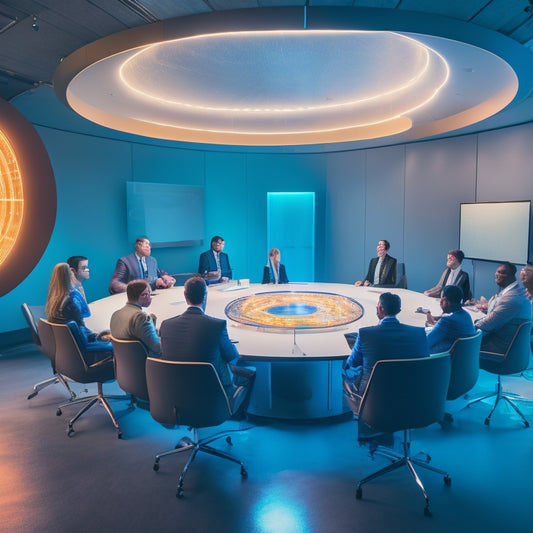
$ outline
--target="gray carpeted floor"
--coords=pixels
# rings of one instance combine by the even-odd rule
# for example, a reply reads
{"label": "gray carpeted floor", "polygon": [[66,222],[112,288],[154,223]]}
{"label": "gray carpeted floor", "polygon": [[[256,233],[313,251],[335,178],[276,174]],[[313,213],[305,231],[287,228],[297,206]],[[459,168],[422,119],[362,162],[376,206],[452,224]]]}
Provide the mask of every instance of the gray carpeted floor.
{"label": "gray carpeted floor", "polygon": [[[66,406],[62,417],[56,416],[56,406],[68,398],[61,384],[48,387],[31,400],[26,399],[34,384],[50,375],[49,362],[31,344],[5,351],[0,358],[0,530],[10,532],[98,532],[125,531],[132,532],[165,531],[233,533],[376,532],[440,533],[501,532],[525,533],[533,530],[533,429],[525,429],[508,407],[500,406],[489,428],[482,424],[491,406],[483,401],[456,413],[453,427],[444,431],[437,424],[413,433],[413,449],[430,452],[433,465],[447,469],[452,477],[451,486],[445,486],[441,475],[424,471],[420,472],[431,499],[432,517],[423,516],[424,499],[406,469],[366,484],[362,500],[355,500],[356,481],[388,462],[383,458],[370,459],[367,449],[356,444],[354,422],[348,419],[297,424],[270,420],[252,420],[253,429],[234,436],[233,453],[244,461],[250,477],[241,480],[239,465],[201,454],[193,464],[185,481],[185,498],[179,501],[175,496],[177,477],[186,460],[185,454],[162,459],[158,473],[152,470],[154,454],[172,448],[187,431],[165,430],[143,410],[127,411],[125,402],[112,402],[124,435],[120,441],[102,407],[94,408],[81,418],[71,439],[66,435],[67,420],[76,410]],[[521,377],[504,378],[504,386],[533,399],[533,382]],[[472,396],[492,388],[495,378],[483,372]],[[533,423],[533,402],[519,402],[529,419]],[[103,387],[113,393],[120,392],[114,382]],[[215,444],[222,448],[230,448],[223,440]],[[79,392],[83,387],[74,383],[73,388]]]}

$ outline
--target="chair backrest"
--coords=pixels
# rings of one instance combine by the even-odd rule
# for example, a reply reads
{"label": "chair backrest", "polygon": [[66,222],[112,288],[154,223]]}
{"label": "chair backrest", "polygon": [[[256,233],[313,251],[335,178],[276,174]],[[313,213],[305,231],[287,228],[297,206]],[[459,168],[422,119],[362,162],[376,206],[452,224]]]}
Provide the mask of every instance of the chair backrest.
{"label": "chair backrest", "polygon": [[165,425],[183,425],[197,428],[215,426],[221,424],[230,417],[232,413],[229,401],[215,368],[211,363],[201,362],[183,362],[171,361],[148,357],[146,361],[146,375],[151,414],[154,419]]}
{"label": "chair backrest", "polygon": [[441,419],[444,413],[445,403],[450,377],[450,353],[445,353],[423,358],[386,360],[378,361],[374,367],[361,402],[359,418],[377,431],[389,432],[424,427]]}
{"label": "chair backrest", "polygon": [[117,339],[111,336],[111,342],[113,346],[115,371],[115,376],[120,388],[129,394],[146,401],[149,399],[146,381],[146,360],[148,353],[143,343],[137,340],[125,340]]}
{"label": "chair backrest", "polygon": [[55,338],[51,323],[44,318],[40,317],[37,323],[37,328],[40,340],[40,348],[44,355],[46,355],[51,361],[53,367],[55,371],[55,357],[56,349]]}
{"label": "chair backrest", "polygon": [[507,375],[521,372],[528,368],[531,356],[531,337],[532,321],[525,321],[519,324],[506,352],[499,373]]}
{"label": "chair backrest", "polygon": [[407,283],[406,274],[405,263],[403,263],[397,262],[397,267],[396,282],[395,287],[398,288],[403,288],[407,289]]}
{"label": "chair backrest", "polygon": [[37,323],[40,318],[46,318],[45,310],[45,306],[37,306],[33,305],[31,306],[26,303],[21,303],[21,309],[22,313],[29,327],[33,342],[40,347],[41,342],[40,339],[37,326]]}
{"label": "chair backrest", "polygon": [[468,337],[463,337],[456,340],[450,349],[451,361],[451,376],[447,396],[447,400],[454,400],[465,394],[475,386],[479,375],[479,354],[482,336],[482,332],[478,331],[475,335]]}
{"label": "chair backrest", "polygon": [[71,329],[77,327],[76,322],[70,322],[66,324],[60,324],[48,322],[53,331],[56,347],[56,353],[55,362],[57,372],[78,382],[83,383],[93,382],[95,380],[88,378],[88,367],[79,346]]}

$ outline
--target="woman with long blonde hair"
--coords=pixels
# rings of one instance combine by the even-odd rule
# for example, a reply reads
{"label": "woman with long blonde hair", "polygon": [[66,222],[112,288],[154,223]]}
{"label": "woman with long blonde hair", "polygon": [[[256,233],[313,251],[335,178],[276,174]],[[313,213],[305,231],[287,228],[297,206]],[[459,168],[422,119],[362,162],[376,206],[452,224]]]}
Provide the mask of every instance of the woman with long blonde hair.
{"label": "woman with long blonde hair", "polygon": [[97,334],[86,327],[79,308],[72,296],[71,275],[68,263],[59,263],[54,266],[50,279],[47,299],[45,307],[45,312],[49,321],[56,323],[66,323],[73,320],[78,325],[80,332],[84,338],[86,346],[80,346],[81,351],[90,356],[86,357],[88,365],[112,355],[112,347],[110,342],[106,342],[109,337],[109,331],[105,331]]}

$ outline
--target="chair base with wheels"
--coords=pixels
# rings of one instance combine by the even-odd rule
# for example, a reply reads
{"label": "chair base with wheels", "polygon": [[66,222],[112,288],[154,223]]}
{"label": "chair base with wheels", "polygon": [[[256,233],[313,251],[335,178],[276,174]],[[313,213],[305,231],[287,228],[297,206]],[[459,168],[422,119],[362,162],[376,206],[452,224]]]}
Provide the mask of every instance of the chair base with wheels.
{"label": "chair base with wheels", "polygon": [[516,394],[504,392],[501,382],[501,376],[498,374],[497,381],[496,390],[489,394],[476,399],[470,402],[468,406],[492,397],[496,397],[495,402],[489,414],[485,419],[484,424],[488,426],[490,424],[491,418],[501,399],[513,408],[512,409],[518,414],[526,428],[531,427],[525,416],[515,403],[510,399],[518,397]]}
{"label": "chair base with wheels", "polygon": [[516,326],[516,330],[509,344],[505,353],[499,353],[483,350],[483,344],[480,353],[479,364],[480,368],[490,373],[497,375],[496,391],[476,399],[469,403],[468,406],[491,397],[496,397],[495,402],[491,411],[484,421],[485,425],[489,425],[493,414],[501,399],[511,406],[514,411],[518,414],[526,428],[531,427],[524,415],[512,400],[520,397],[512,393],[503,391],[501,381],[501,375],[508,375],[519,374],[528,368],[531,356],[531,337],[532,321],[520,321]]}
{"label": "chair base with wheels", "polygon": [[61,405],[57,408],[56,415],[61,416],[64,407],[82,403],[86,403],[82,408],[68,423],[67,435],[70,437],[74,432],[73,424],[87,411],[94,405],[98,404],[104,407],[117,431],[117,437],[122,439],[122,433],[113,411],[108,401],[109,399],[126,400],[130,400],[130,407],[133,407],[133,397],[129,395],[103,395],[103,383],[97,383],[97,394],[90,396],[77,399]]}
{"label": "chair base with wheels", "polygon": [[68,383],[63,376],[56,374],[55,375],[34,385],[33,392],[28,395],[27,398],[29,400],[37,396],[39,392],[48,386],[60,383],[66,388],[70,395],[70,400],[74,400],[77,398],[77,394],[71,389]]}
{"label": "chair base with wheels", "polygon": [[[444,476],[444,482],[447,486],[451,484],[451,476],[444,470],[439,469],[429,464],[431,457],[424,453],[411,456],[410,430],[403,430],[402,453],[399,453],[389,447],[379,446],[371,452],[372,458],[375,453],[381,455],[393,461],[392,463],[360,480],[356,489],[356,498],[361,499],[363,494],[362,491],[362,485],[383,475],[405,466],[407,467],[423,494],[426,504],[424,508],[424,515],[431,516],[429,504],[429,497],[414,467],[416,465]],[[419,456],[426,457],[420,460]]]}
{"label": "chair base with wheels", "polygon": [[198,432],[196,428],[192,428],[193,434],[193,439],[186,437],[182,438],[174,449],[157,454],[154,461],[153,470],[158,472],[159,468],[159,462],[161,458],[186,451],[191,451],[187,462],[180,475],[177,488],[176,497],[180,499],[184,497],[183,485],[186,474],[190,466],[200,451],[215,456],[234,462],[240,465],[240,473],[243,478],[247,478],[248,474],[243,462],[231,455],[223,451],[214,448],[208,445],[216,440],[224,438],[229,445],[232,445],[230,433],[243,431],[238,429],[221,432],[202,439],[198,439]]}

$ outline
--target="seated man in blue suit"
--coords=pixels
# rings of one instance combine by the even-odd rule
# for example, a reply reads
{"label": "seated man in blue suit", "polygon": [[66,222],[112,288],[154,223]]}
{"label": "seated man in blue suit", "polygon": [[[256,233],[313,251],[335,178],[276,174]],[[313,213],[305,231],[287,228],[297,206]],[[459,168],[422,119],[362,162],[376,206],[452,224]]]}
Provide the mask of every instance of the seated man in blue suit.
{"label": "seated man in blue suit", "polygon": [[485,316],[475,321],[476,328],[483,330],[483,335],[480,353],[483,358],[483,352],[489,352],[493,354],[504,354],[509,346],[519,324],[532,319],[531,301],[527,299],[525,290],[516,279],[516,267],[507,261],[498,266],[495,275],[495,280],[500,289],[498,293],[489,300]]}
{"label": "seated man in blue suit", "polygon": [[149,239],[145,237],[138,237],[135,242],[135,251],[131,254],[118,259],[109,287],[109,292],[112,294],[126,292],[127,284],[136,279],[146,279],[150,285],[151,290],[169,288],[175,284],[176,280],[165,272],[159,269],[156,259],[151,256],[151,248]]}
{"label": "seated man in blue suit", "polygon": [[160,328],[160,332],[162,359],[178,361],[186,361],[209,362],[215,367],[230,402],[233,413],[233,418],[239,419],[245,416],[250,393],[255,377],[255,369],[237,365],[239,354],[235,346],[229,338],[227,328],[226,321],[206,315],[203,311],[207,295],[207,288],[204,279],[197,276],[187,280],[184,286],[184,296],[189,307],[183,314],[163,321]]}
{"label": "seated man in blue suit", "polygon": [[440,353],[449,350],[457,338],[473,336],[476,332],[472,319],[469,313],[462,308],[463,292],[460,287],[453,285],[448,285],[443,288],[440,303],[443,314],[439,319],[432,316],[431,312],[427,312],[427,324],[434,326],[428,334],[428,340],[430,353]]}
{"label": "seated man in blue suit", "polygon": [[227,254],[223,252],[225,242],[223,238],[217,235],[211,238],[210,249],[200,255],[198,272],[206,281],[209,284],[224,282],[232,279],[232,272]]}
{"label": "seated man in blue suit", "polygon": [[[351,353],[344,366],[343,375],[343,383],[345,395],[352,409],[355,418],[358,417],[360,401],[364,393],[375,363],[380,360],[414,358],[429,356],[429,348],[424,328],[401,324],[395,316],[401,311],[401,301],[398,295],[387,292],[380,295],[377,307],[377,315],[380,321],[377,326],[365,327],[360,329],[354,346]],[[376,435],[373,430],[361,422],[359,426],[359,441],[372,439]]]}

